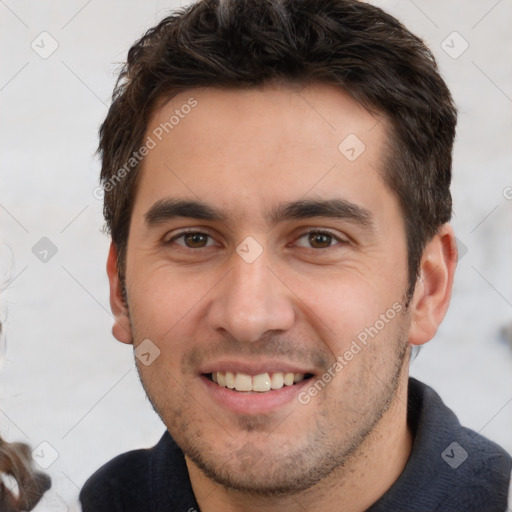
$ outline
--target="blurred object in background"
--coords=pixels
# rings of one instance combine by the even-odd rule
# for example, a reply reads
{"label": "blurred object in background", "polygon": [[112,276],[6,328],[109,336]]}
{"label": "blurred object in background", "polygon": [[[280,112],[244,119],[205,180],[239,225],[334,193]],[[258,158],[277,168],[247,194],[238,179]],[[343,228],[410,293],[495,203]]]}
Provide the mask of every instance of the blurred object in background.
{"label": "blurred object in background", "polygon": [[35,471],[32,466],[32,460],[29,446],[23,443],[7,443],[0,436],[0,512],[12,512],[31,511],[37,504],[43,495],[51,486],[51,479],[43,473]]}
{"label": "blurred object in background", "polygon": [[506,341],[509,343],[511,350],[512,348],[512,321],[506,325],[501,328],[500,333],[501,337]]}

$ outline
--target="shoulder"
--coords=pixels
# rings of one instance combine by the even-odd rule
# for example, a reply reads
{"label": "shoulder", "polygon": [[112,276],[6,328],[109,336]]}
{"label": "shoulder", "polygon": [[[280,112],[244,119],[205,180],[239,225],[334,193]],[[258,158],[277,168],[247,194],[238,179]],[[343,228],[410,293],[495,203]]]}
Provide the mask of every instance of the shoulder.
{"label": "shoulder", "polygon": [[443,402],[437,393],[430,387],[412,378],[409,381],[408,408],[408,422],[414,437],[412,452],[405,468],[399,478],[383,497],[369,509],[373,512],[386,512],[390,510],[397,512],[435,511],[466,512],[502,512],[506,510],[508,489],[512,464],[511,457],[504,449],[476,432],[461,426],[456,416]]}
{"label": "shoulder", "polygon": [[456,485],[459,503],[464,505],[463,510],[474,510],[475,503],[486,504],[488,510],[504,510],[506,506],[512,467],[512,460],[510,455],[500,446],[479,434],[462,426],[458,432],[458,438],[442,452],[442,457],[453,472],[457,474]]}
{"label": "shoulder", "polygon": [[512,460],[510,456],[502,447],[478,433],[461,425],[452,410],[445,405],[437,393],[432,388],[410,378],[410,399],[416,400],[420,397],[421,402],[417,428],[417,432],[424,442],[425,448],[433,454],[432,449],[441,450],[440,457],[448,468],[459,469],[459,478],[463,472],[468,476],[472,475],[476,476],[483,472],[499,474],[506,478],[510,475]]}
{"label": "shoulder", "polygon": [[410,389],[413,400],[421,396],[421,409],[417,434],[416,454],[420,456],[418,461],[425,471],[430,469],[430,477],[426,483],[432,496],[432,486],[436,484],[439,491],[441,509],[470,511],[477,510],[499,511],[506,508],[507,499],[512,463],[510,455],[501,447],[473,430],[461,426],[456,416],[443,402],[437,393],[427,386],[411,378]]}
{"label": "shoulder", "polygon": [[87,480],[80,493],[80,500],[83,512],[122,512],[135,512],[149,510],[152,498],[151,479],[151,463],[155,453],[162,449],[162,442],[165,438],[165,434],[155,447],[148,449],[139,449],[119,455],[101,467]]}

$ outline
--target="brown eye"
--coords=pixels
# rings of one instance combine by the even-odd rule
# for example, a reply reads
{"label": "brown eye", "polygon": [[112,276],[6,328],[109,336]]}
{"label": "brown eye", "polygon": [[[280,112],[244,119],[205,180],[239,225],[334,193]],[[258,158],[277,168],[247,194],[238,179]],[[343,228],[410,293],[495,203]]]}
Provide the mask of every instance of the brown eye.
{"label": "brown eye", "polygon": [[193,249],[197,249],[204,248],[210,246],[215,245],[214,239],[209,235],[205,233],[201,232],[190,232],[186,233],[182,233],[173,237],[165,243],[168,245],[176,244],[183,247]]}
{"label": "brown eye", "polygon": [[204,247],[208,244],[208,240],[209,236],[205,234],[201,233],[191,233],[183,235],[184,243],[187,247],[192,248],[200,248]]}
{"label": "brown eye", "polygon": [[322,248],[326,248],[331,246],[333,241],[333,236],[325,233],[309,233],[308,236],[308,241],[311,247],[320,249]]}
{"label": "brown eye", "polygon": [[338,236],[327,231],[310,231],[303,234],[294,242],[293,246],[318,250],[323,249],[333,248],[337,246],[343,246],[349,242],[346,239]]}

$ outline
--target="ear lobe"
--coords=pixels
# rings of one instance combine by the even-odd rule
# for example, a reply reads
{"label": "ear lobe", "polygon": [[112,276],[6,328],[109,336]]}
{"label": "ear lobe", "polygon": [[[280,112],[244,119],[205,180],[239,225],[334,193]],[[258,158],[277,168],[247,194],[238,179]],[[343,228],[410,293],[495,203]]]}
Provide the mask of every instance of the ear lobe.
{"label": "ear lobe", "polygon": [[444,224],[433,238],[427,244],[423,252],[420,268],[420,275],[417,281],[412,301],[410,305],[411,317],[411,323],[409,333],[409,343],[413,345],[422,345],[434,337],[438,327],[443,319],[449,306],[455,270],[457,263],[457,247],[452,227],[448,224]]}
{"label": "ear lobe", "polygon": [[118,341],[132,345],[132,336],[127,304],[126,306],[123,295],[122,286],[119,278],[118,269],[118,257],[117,250],[113,242],[111,242],[106,267],[110,285],[110,304],[112,312],[114,316],[114,324],[112,330],[113,335]]}

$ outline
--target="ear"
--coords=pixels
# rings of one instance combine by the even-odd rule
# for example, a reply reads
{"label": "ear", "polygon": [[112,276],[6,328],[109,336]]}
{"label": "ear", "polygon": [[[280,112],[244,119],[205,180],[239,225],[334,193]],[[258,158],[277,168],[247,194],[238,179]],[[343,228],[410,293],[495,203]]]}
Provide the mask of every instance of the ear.
{"label": "ear", "polygon": [[112,330],[113,335],[118,341],[129,344],[132,344],[132,336],[127,305],[124,300],[121,283],[119,278],[118,267],[118,257],[117,250],[113,242],[111,242],[107,262],[107,270],[110,286],[110,304],[112,312],[114,316],[114,324]]}
{"label": "ear", "polygon": [[420,272],[410,306],[411,316],[411,323],[409,333],[409,343],[413,345],[421,345],[432,339],[445,315],[449,305],[457,261],[457,248],[453,228],[448,224],[444,224],[433,238],[427,244],[423,252],[420,268]]}

